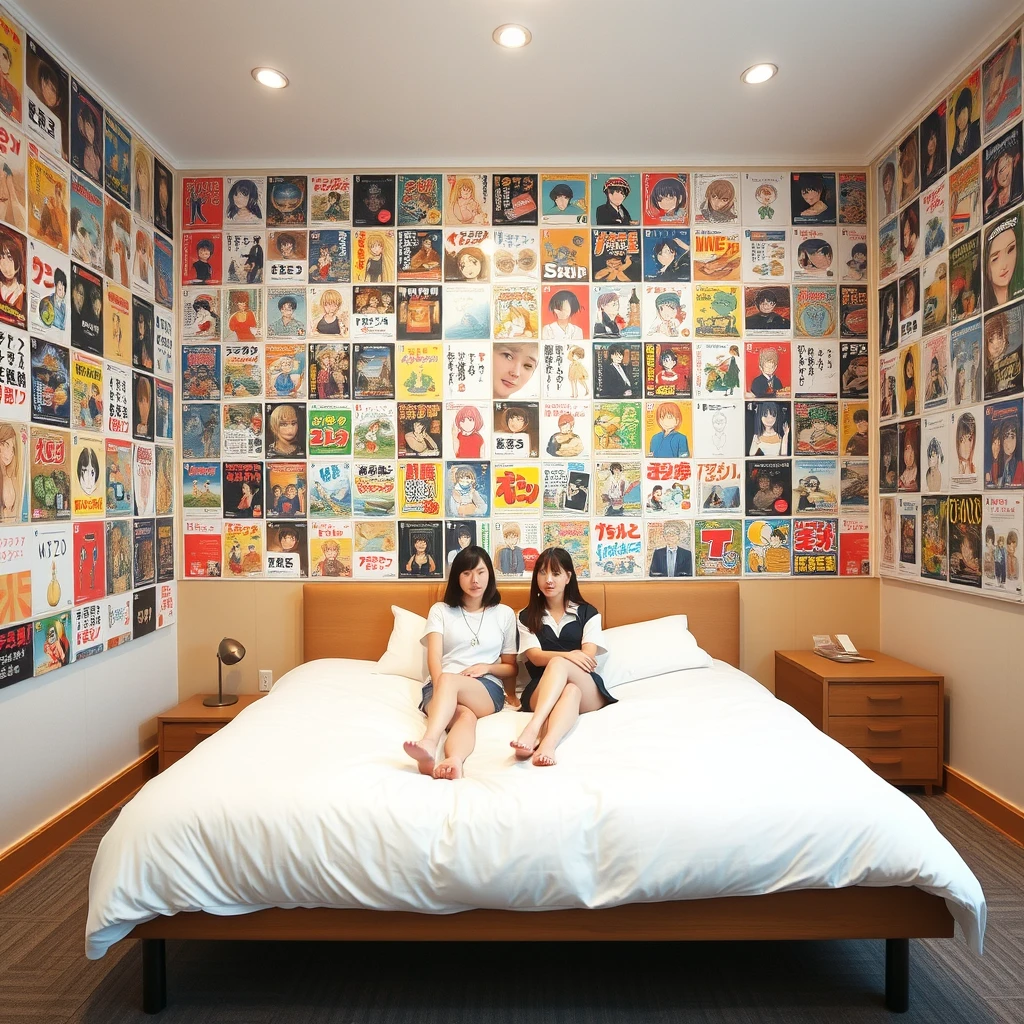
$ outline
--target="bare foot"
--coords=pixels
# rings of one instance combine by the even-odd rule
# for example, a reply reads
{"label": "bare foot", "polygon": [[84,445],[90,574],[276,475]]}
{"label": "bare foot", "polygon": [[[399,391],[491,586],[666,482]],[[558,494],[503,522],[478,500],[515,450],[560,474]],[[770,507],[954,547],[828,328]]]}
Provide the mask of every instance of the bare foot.
{"label": "bare foot", "polygon": [[515,750],[515,758],[520,761],[527,760],[533,755],[538,745],[537,738],[524,732],[517,740],[510,741],[510,746]]}
{"label": "bare foot", "polygon": [[420,773],[429,776],[434,776],[435,755],[427,744],[422,741],[418,742],[406,741],[403,745],[406,754],[416,761]]}
{"label": "bare foot", "polygon": [[451,757],[447,757],[434,768],[432,774],[435,779],[455,780],[463,778],[463,762],[457,758]]}
{"label": "bare foot", "polygon": [[540,767],[547,767],[556,765],[556,760],[552,753],[543,752],[539,748],[532,758],[533,765]]}

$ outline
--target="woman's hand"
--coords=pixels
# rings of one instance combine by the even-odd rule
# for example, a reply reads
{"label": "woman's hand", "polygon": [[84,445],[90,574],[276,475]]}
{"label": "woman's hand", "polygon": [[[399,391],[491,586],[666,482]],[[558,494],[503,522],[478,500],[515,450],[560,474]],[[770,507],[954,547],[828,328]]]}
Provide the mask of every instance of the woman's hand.
{"label": "woman's hand", "polygon": [[477,678],[484,675],[493,673],[493,665],[482,663],[477,663],[462,670],[459,674]]}
{"label": "woman's hand", "polygon": [[585,671],[590,672],[596,668],[597,663],[595,658],[585,653],[581,649],[576,651],[560,652],[559,656],[569,661]]}

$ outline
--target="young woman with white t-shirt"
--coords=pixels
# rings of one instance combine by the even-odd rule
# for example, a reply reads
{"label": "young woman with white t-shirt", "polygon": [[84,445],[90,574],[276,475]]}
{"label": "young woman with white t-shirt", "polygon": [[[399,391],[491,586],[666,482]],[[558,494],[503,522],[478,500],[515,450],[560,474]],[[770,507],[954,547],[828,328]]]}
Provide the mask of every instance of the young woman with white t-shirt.
{"label": "young woman with white t-shirt", "polygon": [[[506,701],[516,707],[515,693],[517,638],[517,625],[513,610],[501,604],[490,557],[484,549],[473,544],[459,551],[451,565],[444,600],[431,607],[421,642],[426,646],[429,677],[423,688],[420,709],[428,715],[426,729],[421,741],[404,743],[405,752],[416,762],[421,773],[439,779],[457,779],[463,776],[463,763],[474,748],[477,719],[501,711]],[[444,749],[444,760],[435,764],[437,747],[445,730],[448,734]]]}

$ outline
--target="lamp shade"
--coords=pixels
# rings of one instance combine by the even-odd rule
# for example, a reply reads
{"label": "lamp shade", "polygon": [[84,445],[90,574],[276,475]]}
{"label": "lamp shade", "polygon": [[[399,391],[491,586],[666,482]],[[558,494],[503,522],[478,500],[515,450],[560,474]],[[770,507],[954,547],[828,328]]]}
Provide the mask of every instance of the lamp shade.
{"label": "lamp shade", "polygon": [[220,642],[218,649],[218,657],[223,664],[230,665],[236,664],[244,658],[245,654],[245,648],[240,642],[232,638],[225,637]]}

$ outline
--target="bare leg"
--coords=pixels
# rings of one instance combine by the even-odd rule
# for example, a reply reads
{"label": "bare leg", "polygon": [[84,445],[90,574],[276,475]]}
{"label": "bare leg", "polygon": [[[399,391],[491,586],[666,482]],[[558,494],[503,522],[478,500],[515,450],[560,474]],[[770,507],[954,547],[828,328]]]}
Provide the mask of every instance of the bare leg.
{"label": "bare leg", "polygon": [[445,757],[433,770],[434,778],[453,780],[463,776],[463,762],[472,752],[475,747],[475,737],[477,717],[472,710],[464,705],[459,704],[448,730],[448,736],[444,749]]}
{"label": "bare leg", "polygon": [[434,694],[427,708],[427,725],[423,737],[419,742],[408,741],[402,745],[407,755],[417,762],[419,772],[433,776],[437,749],[442,734],[453,720],[458,704],[463,704],[479,716],[493,712],[493,705],[483,684],[475,678],[452,673],[444,673],[434,685]]}
{"label": "bare leg", "polygon": [[532,759],[534,766],[551,766],[556,763],[555,754],[556,747],[563,737],[574,727],[578,720],[582,695],[575,683],[567,682],[548,718],[540,743]]}
{"label": "bare leg", "polygon": [[548,664],[531,699],[533,715],[517,740],[511,743],[518,759],[525,759],[531,756],[537,746],[541,730],[566,686],[571,681],[580,691],[579,711],[584,712],[595,710],[604,706],[605,701],[590,674],[565,658],[555,657]]}

